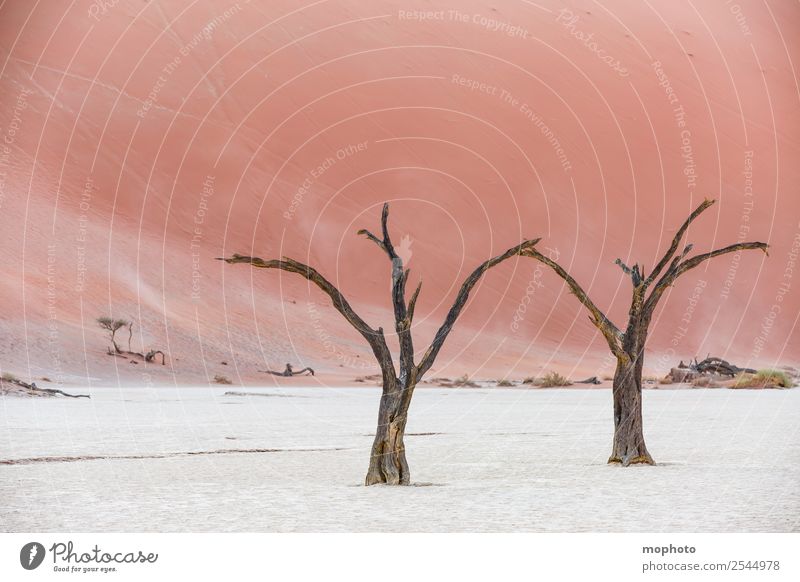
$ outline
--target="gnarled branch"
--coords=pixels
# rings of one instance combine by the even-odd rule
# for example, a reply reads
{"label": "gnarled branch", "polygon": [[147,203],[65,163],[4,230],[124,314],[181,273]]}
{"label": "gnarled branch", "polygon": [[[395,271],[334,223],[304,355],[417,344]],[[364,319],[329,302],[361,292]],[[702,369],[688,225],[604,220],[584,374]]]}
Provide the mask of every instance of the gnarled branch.
{"label": "gnarled branch", "polygon": [[560,277],[564,280],[572,292],[578,299],[590,312],[590,319],[595,326],[599,329],[605,338],[613,354],[617,356],[625,356],[621,344],[622,333],[591,300],[579,284],[557,263],[539,252],[535,249],[529,249],[524,254],[532,257],[547,265]]}
{"label": "gnarled branch", "polygon": [[398,256],[392,243],[388,228],[389,204],[384,202],[381,217],[381,224],[382,240],[366,229],[359,230],[358,234],[364,235],[370,240],[374,242],[387,254],[392,264],[392,299],[395,321],[395,328],[400,346],[401,375],[405,376],[414,366],[414,353],[413,340],[410,329],[411,323],[405,298],[405,289],[409,274],[409,270],[404,270],[402,258]]}
{"label": "gnarled branch", "polygon": [[417,369],[419,377],[429,370],[438,354],[443,344],[464,307],[471,291],[484,273],[491,268],[513,256],[522,256],[529,251],[542,239],[538,239],[528,240],[507,250],[502,254],[488,260],[483,263],[472,272],[463,283],[453,305],[449,311],[444,322],[437,332],[430,346],[425,353]]}
{"label": "gnarled branch", "polygon": [[217,258],[230,264],[245,263],[257,268],[272,269],[277,269],[298,274],[313,283],[329,296],[335,309],[367,340],[379,362],[391,362],[391,356],[381,328],[375,329],[371,328],[354,310],[341,292],[315,269],[307,265],[286,257],[281,260],[264,260],[260,258],[234,254],[228,258]]}
{"label": "gnarled branch", "polygon": [[416,303],[421,289],[422,283],[421,279],[411,298],[408,305],[407,315],[409,322],[413,321],[414,314]]}
{"label": "gnarled branch", "polygon": [[631,277],[634,287],[638,287],[642,283],[643,279],[643,275],[638,264],[634,264],[632,268],[627,266],[620,258],[616,258],[615,262],[623,271],[625,273]]}
{"label": "gnarled branch", "polygon": [[666,265],[668,264],[679,247],[682,238],[693,221],[708,208],[713,205],[716,201],[712,199],[705,199],[689,216],[676,233],[670,246],[665,254],[650,274],[645,281],[645,287],[649,286],[659,275]]}
{"label": "gnarled branch", "polygon": [[675,258],[667,271],[656,284],[646,301],[645,306],[646,313],[652,313],[664,291],[672,285],[678,277],[687,271],[696,267],[705,261],[718,256],[743,250],[761,250],[768,254],[768,244],[760,242],[744,242],[735,244],[719,249],[698,255],[685,260],[682,260],[691,249],[693,245],[688,245],[681,255]]}

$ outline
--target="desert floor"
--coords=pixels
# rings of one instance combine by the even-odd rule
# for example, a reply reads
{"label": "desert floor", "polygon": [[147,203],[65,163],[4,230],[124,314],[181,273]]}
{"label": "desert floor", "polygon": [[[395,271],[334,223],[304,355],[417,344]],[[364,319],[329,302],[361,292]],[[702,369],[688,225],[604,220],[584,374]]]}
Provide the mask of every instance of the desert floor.
{"label": "desert floor", "polygon": [[800,531],[800,390],[647,390],[644,395],[647,444],[659,466],[624,469],[605,465],[611,442],[611,396],[608,390],[418,389],[412,406],[406,441],[414,488],[362,487],[380,397],[377,388],[233,389],[259,395],[224,395],[229,388],[95,388],[91,400],[0,398],[0,529],[4,531],[654,531],[771,532]]}

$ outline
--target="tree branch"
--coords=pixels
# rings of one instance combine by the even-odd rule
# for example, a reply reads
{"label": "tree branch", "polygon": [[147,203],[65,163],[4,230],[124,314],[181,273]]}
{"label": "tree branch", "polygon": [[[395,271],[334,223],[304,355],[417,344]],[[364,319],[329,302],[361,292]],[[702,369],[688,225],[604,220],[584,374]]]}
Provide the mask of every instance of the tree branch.
{"label": "tree branch", "polygon": [[645,309],[648,313],[652,313],[658,301],[665,290],[673,284],[678,277],[687,271],[696,267],[705,261],[718,256],[743,250],[762,250],[768,255],[768,244],[760,242],[744,242],[735,244],[681,261],[688,253],[692,249],[692,245],[688,245],[681,255],[673,260],[671,266],[657,283],[650,295],[647,299],[645,305]]}
{"label": "tree branch", "polygon": [[388,230],[388,220],[389,206],[388,202],[384,203],[382,211],[381,222],[384,243],[387,249],[389,255],[392,259],[397,258],[397,256],[392,245]]}
{"label": "tree branch", "polygon": [[413,322],[414,313],[416,304],[422,285],[421,279],[409,302],[408,306],[407,315],[409,322]]}
{"label": "tree branch", "polygon": [[392,243],[388,228],[389,204],[385,203],[382,210],[381,219],[381,229],[383,240],[379,239],[366,229],[359,230],[358,232],[374,242],[387,254],[392,264],[392,299],[395,321],[395,329],[398,336],[400,348],[401,376],[405,377],[414,366],[414,354],[413,341],[410,330],[410,320],[405,299],[405,288],[409,272],[404,269],[402,258],[397,255]]}
{"label": "tree branch", "polygon": [[354,311],[342,293],[315,269],[307,265],[286,257],[281,260],[264,260],[260,258],[234,254],[228,258],[217,258],[230,264],[245,263],[257,268],[276,269],[298,274],[313,283],[329,296],[333,305],[356,330],[367,340],[375,355],[382,364],[388,362],[393,366],[392,359],[381,328],[373,329]]}
{"label": "tree branch", "polygon": [[366,229],[362,229],[358,231],[357,230],[357,234],[366,236],[368,239],[376,243],[383,251],[388,253],[388,251],[382,240],[378,239],[376,236]]}
{"label": "tree branch", "polygon": [[620,341],[622,337],[622,333],[591,300],[586,293],[581,287],[559,264],[538,252],[535,248],[525,251],[525,254],[534,258],[545,264],[555,271],[566,283],[572,292],[578,299],[589,311],[591,315],[590,319],[595,326],[599,329],[605,338],[611,350],[615,355],[620,356],[624,354]]}
{"label": "tree branch", "polygon": [[642,282],[642,273],[640,272],[640,268],[638,264],[634,264],[633,268],[628,267],[620,258],[615,259],[615,264],[619,265],[623,271],[625,273],[631,277],[634,287],[638,287]]}
{"label": "tree branch", "polygon": [[689,216],[676,233],[670,246],[665,254],[650,274],[645,281],[645,287],[649,286],[659,275],[664,268],[670,261],[677,250],[684,235],[693,221],[703,212],[717,202],[712,199],[705,199]]}
{"label": "tree branch", "polygon": [[453,326],[463,309],[469,297],[471,291],[484,273],[491,268],[513,256],[524,256],[527,251],[531,250],[542,239],[528,240],[508,250],[502,254],[488,260],[483,263],[472,272],[463,283],[458,294],[443,323],[437,332],[430,346],[426,351],[417,368],[417,375],[421,376],[429,370],[437,356],[444,342],[451,331]]}

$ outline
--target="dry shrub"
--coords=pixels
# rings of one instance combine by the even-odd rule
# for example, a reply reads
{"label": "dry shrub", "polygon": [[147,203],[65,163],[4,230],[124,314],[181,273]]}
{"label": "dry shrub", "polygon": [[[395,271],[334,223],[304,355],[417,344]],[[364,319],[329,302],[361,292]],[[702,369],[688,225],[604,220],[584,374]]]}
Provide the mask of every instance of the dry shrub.
{"label": "dry shrub", "polygon": [[539,380],[538,385],[542,387],[557,387],[570,386],[572,383],[565,377],[556,372],[548,372],[544,377]]}
{"label": "dry shrub", "polygon": [[739,374],[731,385],[731,388],[791,388],[793,383],[789,376],[784,371],[769,369],[762,369],[755,374],[743,373]]}
{"label": "dry shrub", "polygon": [[214,382],[218,384],[230,385],[234,383],[229,379],[226,376],[218,374],[214,376]]}
{"label": "dry shrub", "polygon": [[463,375],[457,378],[453,382],[453,386],[458,387],[476,387],[479,385],[472,381],[467,374],[463,374]]}

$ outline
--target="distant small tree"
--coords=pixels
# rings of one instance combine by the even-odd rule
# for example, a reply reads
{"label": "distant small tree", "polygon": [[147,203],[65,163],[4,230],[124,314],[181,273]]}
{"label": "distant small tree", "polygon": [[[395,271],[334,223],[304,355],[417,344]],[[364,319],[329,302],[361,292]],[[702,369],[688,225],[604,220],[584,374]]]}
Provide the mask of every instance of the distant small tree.
{"label": "distant small tree", "polygon": [[118,345],[116,344],[115,337],[116,332],[122,328],[131,325],[128,321],[121,319],[114,319],[110,317],[100,317],[96,319],[99,326],[110,334],[110,339],[114,348],[117,353],[122,353]]}

